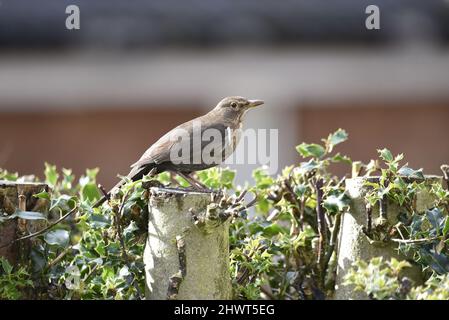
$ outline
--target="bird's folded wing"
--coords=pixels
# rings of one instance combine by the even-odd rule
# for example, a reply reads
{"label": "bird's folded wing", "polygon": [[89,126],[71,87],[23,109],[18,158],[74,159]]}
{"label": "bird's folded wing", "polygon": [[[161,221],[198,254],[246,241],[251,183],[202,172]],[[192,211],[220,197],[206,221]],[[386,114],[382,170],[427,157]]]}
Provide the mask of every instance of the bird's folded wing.
{"label": "bird's folded wing", "polygon": [[146,150],[139,160],[131,165],[132,168],[135,167],[139,168],[152,163],[159,164],[170,160],[170,151],[172,147],[176,142],[170,139],[170,132],[161,137],[156,143],[154,143],[151,147]]}
{"label": "bird's folded wing", "polygon": [[[221,162],[224,150],[228,148],[232,137],[227,136],[231,133],[226,131],[226,126],[220,123],[209,123],[208,126],[202,125],[200,131],[196,132],[185,124],[174,129],[162,137],[145,152],[138,161],[130,166],[138,168],[143,167],[149,164],[160,164],[166,162],[171,162],[187,164],[197,164],[203,162],[203,151],[210,151],[215,149],[217,152],[211,158],[209,153],[209,160],[217,164]],[[204,131],[214,129],[208,133]]]}

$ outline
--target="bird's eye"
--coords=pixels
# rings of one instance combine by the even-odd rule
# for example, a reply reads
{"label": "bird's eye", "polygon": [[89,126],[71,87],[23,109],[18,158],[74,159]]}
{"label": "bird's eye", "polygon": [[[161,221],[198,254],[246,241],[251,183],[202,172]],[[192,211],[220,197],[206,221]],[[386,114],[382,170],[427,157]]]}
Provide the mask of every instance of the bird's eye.
{"label": "bird's eye", "polygon": [[238,105],[237,104],[236,102],[233,102],[229,105],[234,109],[236,109]]}

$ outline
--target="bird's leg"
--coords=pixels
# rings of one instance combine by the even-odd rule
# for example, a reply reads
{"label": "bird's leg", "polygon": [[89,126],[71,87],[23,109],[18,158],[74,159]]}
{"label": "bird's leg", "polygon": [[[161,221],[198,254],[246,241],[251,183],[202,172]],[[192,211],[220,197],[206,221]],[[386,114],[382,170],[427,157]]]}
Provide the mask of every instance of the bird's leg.
{"label": "bird's leg", "polygon": [[189,182],[193,188],[199,191],[210,191],[210,189],[205,185],[194,178],[188,174],[187,174],[180,172],[176,172],[177,174]]}
{"label": "bird's leg", "polygon": [[201,188],[199,184],[189,175],[181,172],[176,172],[176,174],[177,174],[186,180],[193,188],[197,190]]}
{"label": "bird's leg", "polygon": [[201,188],[204,189],[209,189],[206,185],[201,182],[189,174],[187,176]]}
{"label": "bird's leg", "polygon": [[175,178],[174,173],[175,172],[170,171],[169,174],[171,183],[175,185],[178,184],[178,183]]}

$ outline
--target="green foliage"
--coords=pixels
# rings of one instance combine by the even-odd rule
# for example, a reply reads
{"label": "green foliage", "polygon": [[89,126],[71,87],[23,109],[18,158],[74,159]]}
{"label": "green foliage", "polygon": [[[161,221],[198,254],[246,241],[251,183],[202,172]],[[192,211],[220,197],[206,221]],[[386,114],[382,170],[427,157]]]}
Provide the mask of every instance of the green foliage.
{"label": "green foliage", "polygon": [[[234,248],[231,252],[231,271],[234,289],[234,296],[249,299],[258,299],[260,295],[260,285],[263,284],[262,280],[260,276],[267,272],[269,272],[272,266],[272,254],[268,253],[268,248],[266,244],[266,240],[261,236],[254,236],[243,239],[239,244],[239,246]],[[244,247],[246,250],[241,250],[240,246]]]}
{"label": "green foliage", "polygon": [[[125,194],[119,194],[117,199],[111,200],[111,206],[93,209],[91,204],[101,196],[95,182],[98,169],[86,170],[86,174],[82,176],[77,184],[71,170],[63,169],[60,175],[55,166],[45,163],[45,181],[53,187],[51,194],[42,191],[34,197],[51,200],[48,214],[49,224],[73,211],[65,220],[59,223],[43,234],[37,237],[43,241],[32,248],[30,265],[19,268],[15,273],[19,280],[27,278],[25,284],[34,284],[35,288],[31,298],[50,299],[138,299],[144,296],[143,265],[142,260],[145,226],[142,221],[146,208],[145,201],[142,197],[144,193],[140,183],[128,183],[121,189]],[[17,212],[7,218],[44,219],[44,215],[37,212]],[[8,298],[21,297],[13,291]]]}
{"label": "green foliage", "polygon": [[362,291],[366,293],[373,299],[380,299],[401,298],[401,280],[400,276],[403,269],[410,266],[409,262],[403,261],[400,262],[393,258],[389,261],[383,261],[382,257],[377,258],[373,258],[369,263],[362,261],[357,261],[345,277],[344,285],[350,285],[354,286],[354,290]]}
{"label": "green foliage", "polygon": [[326,140],[322,139],[325,143],[327,152],[332,152],[333,148],[337,145],[347,140],[348,139],[348,135],[345,130],[341,129],[339,129],[335,132],[330,134]]}
{"label": "green foliage", "polygon": [[325,153],[325,149],[323,146],[316,144],[308,144],[302,143],[296,147],[297,151],[304,157],[308,157],[321,158]]}
{"label": "green foliage", "polygon": [[316,158],[320,158],[326,154],[331,153],[336,145],[340,144],[348,139],[348,135],[345,130],[339,128],[338,130],[330,134],[327,139],[323,139],[324,145],[315,144],[313,143],[311,144],[303,143],[297,146],[296,149],[304,158],[311,157]]}
{"label": "green foliage", "polygon": [[449,300],[449,274],[446,274],[442,276],[433,276],[427,280],[424,286],[420,286],[413,288],[407,298],[414,300]]}
{"label": "green foliage", "polygon": [[55,165],[50,165],[49,163],[45,163],[45,168],[44,172],[45,176],[45,183],[49,185],[51,188],[55,188],[59,175],[57,172],[56,167]]}
{"label": "green foliage", "polygon": [[[331,295],[334,289],[336,262],[336,249],[341,216],[348,208],[348,198],[345,192],[345,179],[336,176],[330,171],[331,163],[352,164],[351,159],[333,151],[337,146],[349,138],[345,130],[339,129],[317,144],[301,143],[296,149],[304,159],[297,164],[287,167],[276,177],[269,175],[263,167],[253,171],[254,184],[246,190],[256,196],[255,209],[232,222],[230,235],[231,269],[234,297],[240,299],[322,299]],[[148,192],[142,188],[142,183],[155,182],[167,185],[175,179],[183,186],[188,186],[187,180],[164,173],[135,182],[127,180],[119,192],[106,204],[99,208],[92,208],[92,203],[101,196],[96,186],[97,169],[89,170],[77,181],[69,168],[58,171],[55,166],[45,163],[45,180],[52,188],[51,193],[42,192],[33,196],[50,201],[50,210],[44,215],[34,212],[17,212],[7,217],[0,217],[0,223],[7,219],[48,219],[49,224],[63,217],[67,217],[38,237],[39,243],[32,248],[30,264],[13,268],[2,260],[3,270],[0,274],[0,298],[13,299],[22,297],[29,287],[34,286],[30,297],[45,299],[142,299],[144,295],[144,269],[142,258],[146,236]],[[387,200],[399,205],[401,209],[400,223],[394,226],[386,226],[384,241],[396,241],[399,250],[420,264],[430,278],[424,287],[413,287],[399,275],[401,270],[407,267],[407,263],[374,259],[370,263],[358,262],[345,280],[376,299],[431,299],[448,297],[443,289],[448,285],[449,258],[448,249],[449,220],[448,216],[449,192],[438,183],[424,184],[422,170],[415,170],[400,164],[404,155],[394,156],[388,149],[378,150],[382,165],[373,160],[369,164],[353,163],[366,169],[367,176],[379,171],[379,179],[370,179],[366,200],[373,207]],[[223,189],[238,196],[244,190],[234,184],[235,172],[225,168],[212,168],[197,173],[197,178],[210,188]],[[423,213],[416,210],[416,195],[422,190],[427,190],[435,199],[433,207]],[[17,180],[19,176],[0,169],[0,179]]]}
{"label": "green foliage", "polygon": [[[380,158],[384,161],[386,168],[381,169],[381,174],[379,182],[366,182],[373,189],[367,194],[366,198],[371,204],[373,206],[375,205],[386,196],[392,201],[397,203],[401,206],[407,206],[410,210],[412,207],[412,202],[418,191],[424,187],[424,177],[421,170],[414,170],[408,167],[406,164],[399,169],[399,163],[403,158],[403,154],[399,154],[395,158],[388,149],[378,150]],[[405,180],[410,180],[413,179],[411,183]]]}
{"label": "green foliage", "polygon": [[197,173],[198,177],[204,184],[210,188],[215,189],[232,189],[234,186],[233,182],[235,177],[235,171],[219,167],[215,167],[207,170],[201,171]]}
{"label": "green foliage", "polygon": [[[340,129],[325,139],[323,145],[302,143],[296,149],[304,158],[313,157],[310,160],[285,168],[278,177],[272,177],[262,168],[256,169],[253,173],[255,184],[249,189],[258,195],[256,211],[245,220],[237,220],[231,227],[232,270],[235,295],[241,299],[253,299],[264,297],[275,299],[323,299],[332,289],[334,280],[335,254],[335,239],[331,236],[333,232],[338,233],[338,225],[334,223],[343,210],[347,208],[348,201],[344,193],[344,186],[339,178],[331,174],[328,170],[330,162],[339,162],[350,163],[349,159],[338,154],[332,155],[333,147],[347,139],[347,133]],[[320,205],[324,210],[324,215],[332,222],[332,226],[325,224],[324,230],[319,230],[316,217],[318,191],[323,194]],[[323,246],[319,252],[317,243],[323,240]],[[318,183],[319,179],[326,181],[321,188]],[[320,239],[325,236],[327,240]]]}
{"label": "green foliage", "polygon": [[22,267],[14,269],[8,261],[4,257],[0,257],[0,299],[5,299],[14,300],[23,298],[23,290],[33,287],[33,283],[30,279],[25,267]]}
{"label": "green foliage", "polygon": [[[437,180],[430,183],[424,180],[422,169],[416,170],[409,168],[407,163],[400,167],[400,163],[403,158],[402,153],[394,157],[388,149],[378,150],[380,158],[384,161],[385,168],[381,168],[381,175],[377,182],[366,182],[370,189],[365,198],[373,207],[383,201],[388,201],[401,207],[400,222],[394,226],[384,226],[384,229],[389,229],[389,236],[383,240],[389,241],[390,235],[400,236],[398,249],[406,255],[411,257],[422,265],[424,269],[429,269],[440,274],[449,273],[449,253],[447,245],[448,241],[446,236],[449,229],[448,216],[449,191],[443,189],[441,183]],[[430,209],[419,212],[416,203],[416,198],[419,192],[425,192],[433,196],[433,204]]]}
{"label": "green foliage", "polygon": [[0,217],[0,223],[6,220],[17,218],[18,218],[26,220],[46,220],[46,218],[43,214],[39,212],[21,211],[17,210],[14,214],[4,217]]}
{"label": "green foliage", "polygon": [[346,276],[345,281],[345,285],[353,286],[355,290],[362,291],[369,295],[371,299],[396,299],[419,300],[449,300],[449,274],[438,276],[434,275],[429,278],[423,286],[416,286],[412,281],[402,275],[402,271],[410,266],[409,262],[402,261],[400,262],[393,258],[389,261],[385,261],[381,257],[374,258],[368,263],[361,261],[354,263],[353,267]]}
{"label": "green foliage", "polygon": [[8,172],[8,171],[1,168],[0,169],[0,180],[12,181],[16,181],[17,180],[19,176],[18,173],[14,173]]}

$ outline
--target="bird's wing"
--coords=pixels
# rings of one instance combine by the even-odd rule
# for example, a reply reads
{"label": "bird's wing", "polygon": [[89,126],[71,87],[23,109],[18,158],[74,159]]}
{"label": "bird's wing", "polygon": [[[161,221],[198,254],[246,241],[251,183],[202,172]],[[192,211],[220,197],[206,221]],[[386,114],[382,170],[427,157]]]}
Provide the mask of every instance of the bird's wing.
{"label": "bird's wing", "polygon": [[173,153],[168,155],[175,157],[169,161],[176,163],[189,164],[201,164],[210,163],[218,164],[222,162],[222,152],[226,143],[225,141],[226,127],[223,123],[211,122],[208,118],[202,119],[201,130],[197,127],[192,127],[191,123],[189,129],[183,128],[188,131],[188,134],[183,136],[182,140],[174,143],[169,151]]}
{"label": "bird's wing", "polygon": [[170,157],[170,151],[172,146],[177,142],[170,139],[171,131],[163,136],[150,147],[146,150],[139,160],[131,165],[132,169],[133,167],[139,168],[152,163],[159,164],[168,161]]}
{"label": "bird's wing", "polygon": [[132,168],[135,167],[139,168],[152,163],[159,164],[165,162],[170,161],[171,150],[175,146],[179,146],[179,142],[177,141],[176,136],[183,132],[190,136],[193,130],[192,121],[198,121],[202,123],[204,117],[199,117],[191,121],[186,122],[178,126],[171,130],[163,136],[151,146],[147,149],[138,161],[131,165]]}
{"label": "bird's wing", "polygon": [[[208,144],[209,150],[217,144],[223,148],[226,146],[226,126],[220,123],[211,123],[207,118],[201,117],[194,120],[201,122],[201,135],[198,135],[191,122],[184,123],[169,132],[162,137],[145,152],[137,162],[131,165],[132,168],[140,168],[150,164],[158,164],[172,161],[171,156],[176,156],[177,163],[194,164],[202,162],[202,152]],[[214,129],[221,133],[220,139],[210,138],[203,141],[203,133],[208,129]],[[190,151],[178,154],[177,151],[182,149]],[[214,158],[222,156],[217,154]],[[184,137],[180,140],[180,135]]]}

